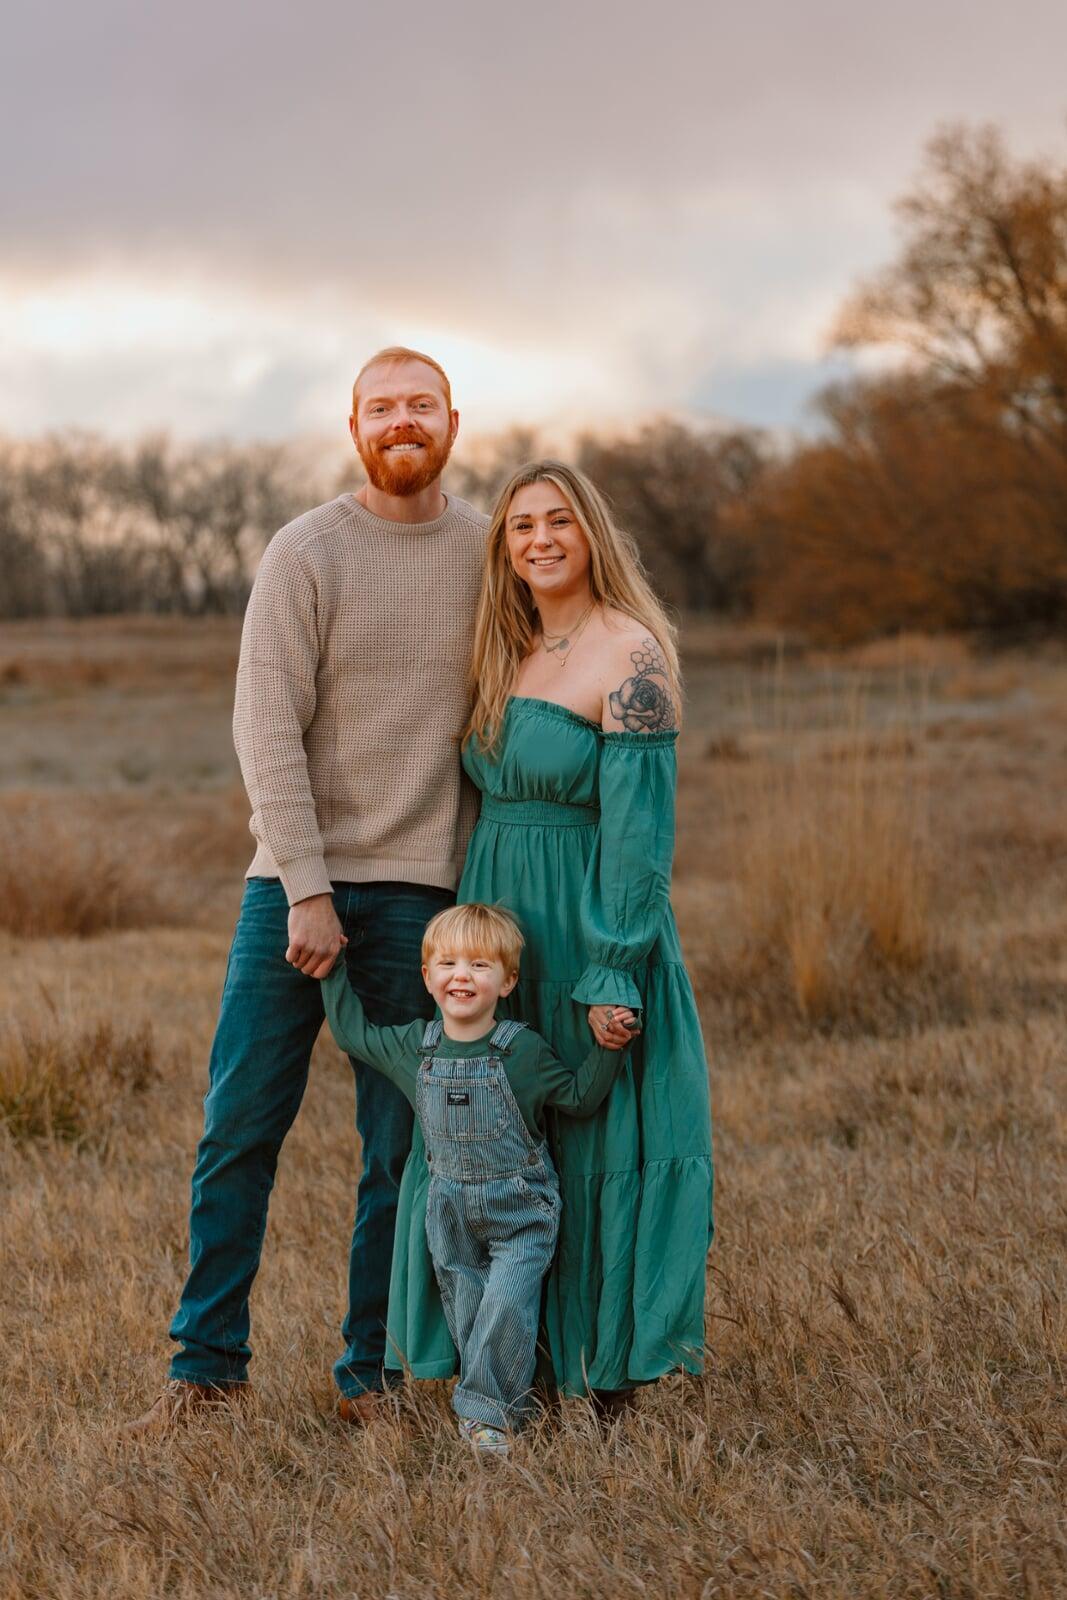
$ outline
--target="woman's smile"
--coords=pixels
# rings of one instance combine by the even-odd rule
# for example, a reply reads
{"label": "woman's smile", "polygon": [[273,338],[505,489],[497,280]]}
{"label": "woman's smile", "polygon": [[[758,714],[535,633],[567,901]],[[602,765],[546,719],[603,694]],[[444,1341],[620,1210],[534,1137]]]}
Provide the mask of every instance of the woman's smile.
{"label": "woman's smile", "polygon": [[584,593],[587,588],[590,563],[590,546],[571,505],[553,483],[537,482],[516,492],[508,509],[507,526],[508,551],[514,569],[534,593],[558,601]]}

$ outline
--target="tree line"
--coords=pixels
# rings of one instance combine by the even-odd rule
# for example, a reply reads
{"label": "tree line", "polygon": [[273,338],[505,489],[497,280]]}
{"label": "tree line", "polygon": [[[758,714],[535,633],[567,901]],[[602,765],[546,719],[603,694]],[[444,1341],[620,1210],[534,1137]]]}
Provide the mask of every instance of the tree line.
{"label": "tree line", "polygon": [[225,613],[243,610],[255,565],[270,534],[310,502],[300,498],[313,484],[296,450],[279,446],[178,446],[159,436],[125,446],[85,434],[56,436],[35,442],[0,440],[0,616],[10,619],[47,615],[84,616],[131,612]]}
{"label": "tree line", "polygon": [[[1063,631],[1067,621],[1067,166],[1013,159],[996,129],[952,128],[932,139],[918,183],[897,205],[903,240],[895,261],[848,297],[831,336],[838,347],[881,355],[874,367],[818,397],[815,436],[790,446],[752,429],[701,428],[662,418],[625,437],[582,436],[571,453],[607,494],[666,600],[682,608],[758,619],[829,642],[847,642],[899,630],[965,629],[1005,638]],[[86,435],[0,443],[0,617],[124,612],[239,613],[259,555],[274,530],[309,505],[353,486],[352,470],[316,462],[296,446],[179,445],[158,437],[123,446]],[[450,464],[448,487],[486,507],[511,469],[539,452],[535,435],[517,428]]]}

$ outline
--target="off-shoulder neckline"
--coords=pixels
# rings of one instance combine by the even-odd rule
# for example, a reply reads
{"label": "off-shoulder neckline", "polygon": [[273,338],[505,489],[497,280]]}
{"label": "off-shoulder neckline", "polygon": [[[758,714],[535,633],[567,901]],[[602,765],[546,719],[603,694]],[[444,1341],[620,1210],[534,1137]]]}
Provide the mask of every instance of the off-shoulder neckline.
{"label": "off-shoulder neckline", "polygon": [[524,705],[547,710],[566,720],[595,732],[602,731],[599,723],[559,703],[541,697],[513,695],[509,697],[508,706]]}
{"label": "off-shoulder neckline", "polygon": [[673,743],[678,737],[678,729],[649,732],[632,732],[625,730],[604,730],[599,723],[559,703],[541,697],[513,695],[508,698],[507,710],[517,705],[528,706],[551,713],[562,720],[581,727],[600,737],[605,743],[627,745],[632,743],[644,746],[653,746]]}

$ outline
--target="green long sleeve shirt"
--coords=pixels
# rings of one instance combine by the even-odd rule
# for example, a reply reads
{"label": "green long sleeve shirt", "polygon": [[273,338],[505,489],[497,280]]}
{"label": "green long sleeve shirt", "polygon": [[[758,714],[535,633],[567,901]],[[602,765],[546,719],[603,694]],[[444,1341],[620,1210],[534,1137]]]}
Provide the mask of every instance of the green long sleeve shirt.
{"label": "green long sleeve shirt", "polygon": [[[594,1044],[577,1070],[561,1063],[542,1036],[527,1028],[515,1037],[507,1054],[501,1054],[504,1073],[530,1135],[539,1142],[545,1139],[544,1111],[550,1106],[576,1117],[589,1117],[599,1108],[611,1088],[626,1050],[611,1051]],[[335,1040],[343,1050],[369,1063],[399,1087],[414,1107],[418,1073],[423,1058],[419,1054],[427,1023],[421,1020],[395,1027],[377,1026],[367,1021],[361,1002],[349,984],[343,959],[322,982],[326,1016]],[[456,1041],[443,1034],[434,1054],[459,1060],[486,1056],[492,1028],[480,1040]]]}

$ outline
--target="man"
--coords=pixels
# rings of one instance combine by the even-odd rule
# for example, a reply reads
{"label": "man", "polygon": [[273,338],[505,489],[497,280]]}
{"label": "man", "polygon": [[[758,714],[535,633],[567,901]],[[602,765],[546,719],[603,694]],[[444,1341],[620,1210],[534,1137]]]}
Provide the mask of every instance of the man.
{"label": "man", "polygon": [[[374,1022],[392,1025],[428,1013],[418,954],[425,922],[452,901],[474,813],[460,770],[458,738],[467,714],[466,676],[488,519],[442,490],[441,477],[459,426],[447,376],[434,359],[407,349],[390,348],[371,358],[355,381],[350,429],[369,481],[363,488],[310,511],[279,531],[265,552],[246,612],[238,671],[234,734],[257,841],[229,961],[211,1060],[204,1129],[192,1182],[190,1270],[170,1333],[178,1345],[164,1392],[129,1432],[162,1431],[206,1406],[225,1405],[248,1393],[248,1298],[258,1265],[279,1150],[301,1104],[312,1049],[324,1017],[319,983],[344,945],[350,980]],[[413,1131],[410,1107],[395,1086],[353,1059],[363,1160],[351,1248],[345,1348],[334,1369],[344,1421],[368,1422],[382,1402],[386,1311],[398,1185]]]}

